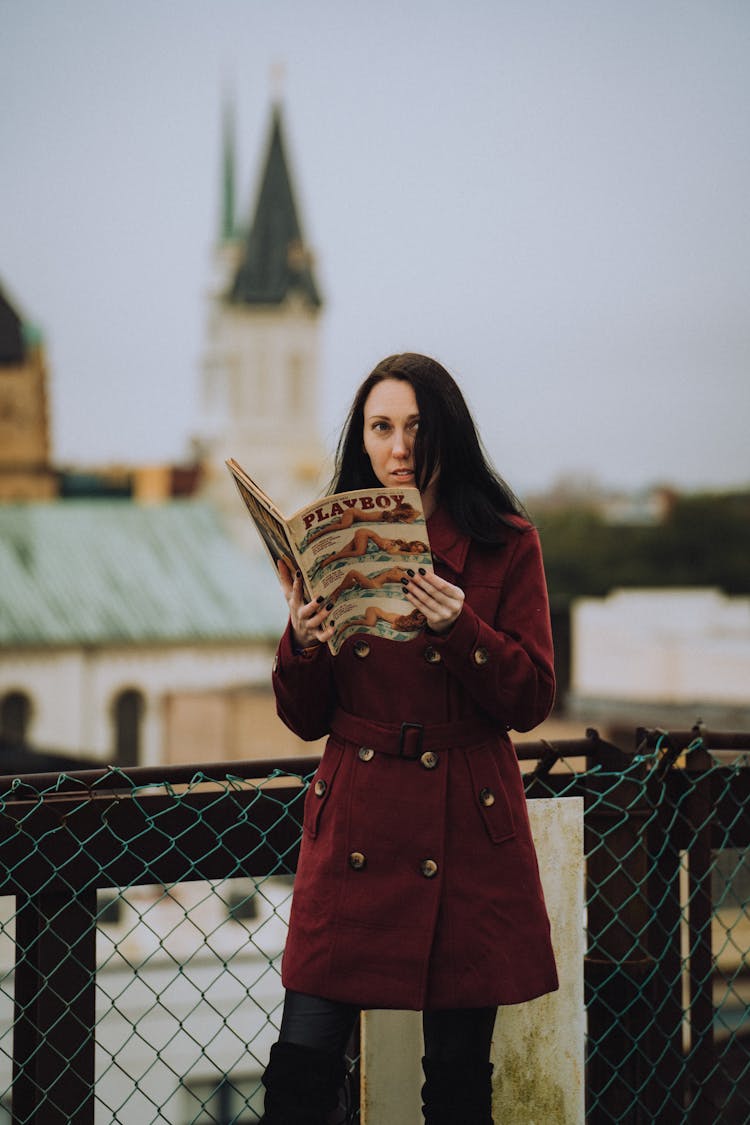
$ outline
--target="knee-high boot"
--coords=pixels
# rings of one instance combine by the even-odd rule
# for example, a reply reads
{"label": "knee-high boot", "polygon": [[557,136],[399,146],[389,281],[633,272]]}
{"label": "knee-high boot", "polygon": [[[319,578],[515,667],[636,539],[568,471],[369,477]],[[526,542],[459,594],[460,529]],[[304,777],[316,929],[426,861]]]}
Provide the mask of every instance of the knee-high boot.
{"label": "knee-high boot", "polygon": [[492,1064],[473,1055],[462,1058],[439,1060],[423,1058],[422,1063],[426,1080],[422,1088],[423,1112],[426,1125],[492,1125]]}
{"label": "knee-high boot", "polygon": [[328,1114],[338,1106],[339,1092],[345,1078],[346,1068],[342,1058],[313,1048],[281,1041],[272,1046],[268,1065],[262,1079],[265,1089],[265,1112],[260,1125],[326,1125]]}

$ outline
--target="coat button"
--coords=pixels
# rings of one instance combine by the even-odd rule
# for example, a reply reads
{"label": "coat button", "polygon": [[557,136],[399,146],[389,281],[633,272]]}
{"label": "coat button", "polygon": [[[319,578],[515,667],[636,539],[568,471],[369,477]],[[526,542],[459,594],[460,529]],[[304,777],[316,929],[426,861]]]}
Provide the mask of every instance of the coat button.
{"label": "coat button", "polygon": [[481,802],[483,806],[488,807],[492,806],[495,802],[495,797],[493,793],[489,788],[486,787],[481,789],[479,796]]}
{"label": "coat button", "polygon": [[370,652],[370,646],[365,640],[357,640],[353,647],[354,654],[361,659],[366,658]]}
{"label": "coat button", "polygon": [[437,862],[432,859],[424,859],[420,865],[421,874],[426,878],[432,878],[437,874],[438,868]]}
{"label": "coat button", "polygon": [[488,662],[489,658],[488,650],[484,647],[480,646],[474,650],[473,657],[475,664],[482,666]]}
{"label": "coat button", "polygon": [[279,661],[278,654],[274,656],[272,667],[273,674],[277,673],[279,665]]}
{"label": "coat button", "polygon": [[355,851],[349,855],[349,865],[355,870],[362,870],[366,865],[366,858],[363,853]]}
{"label": "coat button", "polygon": [[420,760],[421,763],[424,768],[430,770],[434,769],[438,764],[439,759],[437,753],[430,751],[422,753]]}
{"label": "coat button", "polygon": [[359,748],[358,755],[359,759],[363,762],[368,762],[372,760],[376,752],[370,747],[363,746]]}
{"label": "coat button", "polygon": [[327,789],[327,785],[326,781],[322,779],[318,779],[315,783],[314,788],[314,792],[316,796],[320,798],[323,797]]}
{"label": "coat button", "polygon": [[436,664],[441,662],[442,658],[440,652],[430,645],[424,651],[424,659],[431,664]]}

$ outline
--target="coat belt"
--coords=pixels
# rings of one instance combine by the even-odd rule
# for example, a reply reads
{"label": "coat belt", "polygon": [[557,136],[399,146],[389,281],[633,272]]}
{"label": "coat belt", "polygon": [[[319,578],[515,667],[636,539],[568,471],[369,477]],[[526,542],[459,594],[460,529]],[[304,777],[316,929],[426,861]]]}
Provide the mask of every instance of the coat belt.
{"label": "coat belt", "polygon": [[377,752],[410,760],[417,759],[424,751],[435,751],[470,746],[496,736],[496,729],[482,719],[470,718],[437,724],[433,723],[424,724],[406,721],[400,724],[388,724],[357,716],[337,708],[334,714],[331,726],[331,733],[345,741],[368,746]]}

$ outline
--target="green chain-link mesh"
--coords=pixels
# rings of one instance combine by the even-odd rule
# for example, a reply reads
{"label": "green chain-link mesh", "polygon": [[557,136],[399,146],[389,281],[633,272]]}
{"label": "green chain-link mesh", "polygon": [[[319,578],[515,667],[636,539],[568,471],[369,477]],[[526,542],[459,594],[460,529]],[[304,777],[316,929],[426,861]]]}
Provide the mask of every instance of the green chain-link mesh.
{"label": "green chain-link mesh", "polygon": [[[304,792],[309,777],[272,770],[261,784],[205,769],[182,785],[164,780],[135,785],[132,775],[112,770],[92,784],[83,774],[12,782],[0,796],[0,1052],[0,1120],[29,1121],[75,1120],[93,1086],[96,1123],[236,1124],[256,1121],[263,1110],[260,1076],[278,1027],[282,997],[279,969],[287,922]],[[529,797],[584,795],[587,878],[587,1121],[727,1123],[750,1122],[750,900],[748,759],[707,754],[699,737],[681,751],[659,734],[617,762],[568,757],[548,744],[526,779]],[[96,1054],[86,1055],[92,1027]]]}

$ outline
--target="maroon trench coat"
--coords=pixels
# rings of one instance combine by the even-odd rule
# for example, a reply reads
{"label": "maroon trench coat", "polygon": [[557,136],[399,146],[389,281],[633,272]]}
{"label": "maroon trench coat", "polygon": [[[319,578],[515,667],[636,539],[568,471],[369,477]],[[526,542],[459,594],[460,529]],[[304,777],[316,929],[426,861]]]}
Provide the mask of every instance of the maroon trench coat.
{"label": "maroon trench coat", "polygon": [[279,643],[273,678],[279,716],[304,740],[329,735],[324,756],[306,797],[303,836],[282,973],[286,988],[368,1008],[433,1009],[514,1004],[557,989],[557,974],[519,767],[507,730],[530,730],[545,718],[553,702],[554,682],[547,592],[536,530],[519,519],[499,547],[481,548],[460,532],[442,509],[427,522],[436,572],[465,591],[463,611],[447,636],[424,634],[404,643],[363,635],[349,638],[335,658],[324,645],[309,654],[294,654],[289,627]]}

